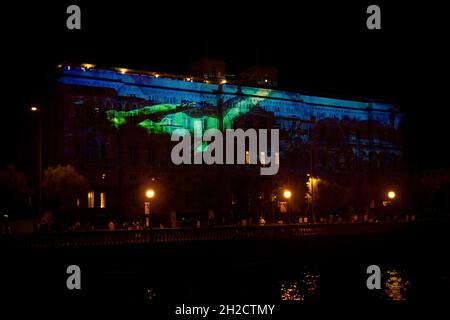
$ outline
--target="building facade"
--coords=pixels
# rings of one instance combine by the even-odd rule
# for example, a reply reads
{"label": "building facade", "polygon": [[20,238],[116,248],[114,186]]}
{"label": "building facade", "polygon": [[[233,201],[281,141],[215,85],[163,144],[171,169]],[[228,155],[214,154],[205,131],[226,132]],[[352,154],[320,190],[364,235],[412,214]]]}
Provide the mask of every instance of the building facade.
{"label": "building facade", "polygon": [[[145,189],[154,188],[157,195],[151,201],[151,212],[163,217],[174,211],[180,216],[188,217],[212,210],[216,220],[227,222],[245,218],[256,219],[263,214],[268,220],[278,220],[281,199],[279,191],[287,187],[295,191],[289,205],[293,215],[308,215],[308,206],[305,202],[309,192],[305,186],[310,176],[353,188],[364,193],[362,207],[372,208],[382,201],[384,190],[389,186],[401,187],[402,154],[400,129],[402,116],[397,107],[384,103],[313,96],[294,92],[229,83],[222,78],[215,82],[201,78],[187,77],[117,68],[102,69],[89,65],[61,65],[58,69],[58,78],[49,112],[48,165],[71,164],[82,174],[88,178],[92,191],[78,204],[101,214],[115,216],[138,216],[144,213]],[[280,129],[279,173],[274,176],[261,176],[257,165],[173,165],[170,155],[174,142],[169,141],[171,133],[178,128],[200,132],[210,129],[253,128]]]}

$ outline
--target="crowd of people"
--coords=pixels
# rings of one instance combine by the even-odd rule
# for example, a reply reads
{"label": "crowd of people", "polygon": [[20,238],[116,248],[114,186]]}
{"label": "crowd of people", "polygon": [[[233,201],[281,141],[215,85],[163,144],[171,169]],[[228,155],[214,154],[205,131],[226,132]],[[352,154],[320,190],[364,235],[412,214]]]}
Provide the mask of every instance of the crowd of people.
{"label": "crowd of people", "polygon": [[[116,219],[110,219],[104,222],[96,223],[89,221],[81,222],[79,219],[69,224],[56,226],[51,216],[44,214],[43,218],[37,221],[34,228],[36,232],[70,231],[111,230],[109,231],[122,230],[144,230],[146,227],[144,218],[126,219],[120,221]],[[213,215],[209,214],[207,219],[203,220],[199,219],[192,222],[192,225],[183,225],[177,220],[175,227],[210,227],[218,225],[231,225],[243,227],[248,226],[262,226],[270,224],[304,224],[313,223],[313,219],[306,215],[293,218],[290,222],[287,216],[282,219],[278,219],[266,221],[264,213],[257,219],[252,218],[238,219],[233,223],[227,223],[225,222],[217,224]],[[355,214],[351,216],[344,218],[338,215],[320,216],[316,218],[314,223],[375,223],[381,221],[416,221],[416,214],[407,214],[399,216],[395,215],[386,219],[378,219],[373,215],[365,214],[361,215]],[[174,224],[154,223],[150,227],[164,229],[162,228],[173,227]]]}

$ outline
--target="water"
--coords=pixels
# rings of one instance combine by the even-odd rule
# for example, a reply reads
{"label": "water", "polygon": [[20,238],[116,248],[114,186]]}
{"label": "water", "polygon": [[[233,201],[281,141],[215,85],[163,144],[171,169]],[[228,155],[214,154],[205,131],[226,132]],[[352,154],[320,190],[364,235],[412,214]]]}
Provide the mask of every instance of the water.
{"label": "water", "polygon": [[[116,305],[125,308],[138,305],[150,312],[156,311],[167,315],[172,314],[175,307],[182,303],[198,305],[239,304],[254,304],[271,303],[276,305],[278,312],[288,314],[298,312],[306,307],[321,310],[321,306],[339,305],[345,308],[352,308],[361,304],[382,307],[397,306],[406,307],[424,304],[444,305],[450,297],[450,270],[443,248],[446,242],[438,242],[433,238],[424,239],[415,236],[390,238],[340,238],[333,241],[302,241],[294,243],[287,241],[262,241],[208,242],[113,248],[26,250],[4,253],[3,274],[7,274],[6,285],[2,287],[10,303],[30,301],[39,303],[50,300],[63,304],[75,304]],[[65,286],[66,277],[65,268],[71,264],[78,264],[82,271],[82,291],[76,292],[67,290]],[[368,290],[366,286],[366,267],[376,263],[382,271],[381,290]]]}
{"label": "water", "polygon": [[320,274],[316,272],[312,271],[301,271],[297,279],[288,281],[279,281],[280,289],[280,301],[316,301],[320,300]]}
{"label": "water", "polygon": [[388,301],[407,301],[411,290],[411,282],[408,278],[405,271],[400,271],[395,269],[391,269],[384,272],[384,276],[385,282],[384,280],[383,297]]}

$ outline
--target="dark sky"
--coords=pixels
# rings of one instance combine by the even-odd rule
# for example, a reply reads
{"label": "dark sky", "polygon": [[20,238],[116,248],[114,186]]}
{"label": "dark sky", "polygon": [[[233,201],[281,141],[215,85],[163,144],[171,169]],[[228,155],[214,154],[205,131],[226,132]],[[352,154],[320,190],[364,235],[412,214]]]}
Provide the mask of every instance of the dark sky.
{"label": "dark sky", "polygon": [[[24,142],[30,134],[28,106],[33,103],[41,103],[47,91],[52,68],[61,61],[80,61],[106,65],[182,73],[188,63],[204,55],[206,42],[208,56],[226,60],[229,73],[236,73],[242,68],[256,62],[256,51],[259,50],[260,62],[277,66],[279,70],[279,83],[281,87],[328,95],[358,96],[383,100],[400,105],[405,114],[404,125],[405,154],[409,163],[421,166],[450,166],[450,158],[447,151],[448,104],[448,32],[444,8],[425,4],[370,2],[316,1],[273,2],[221,1],[213,6],[212,1],[197,4],[166,1],[163,5],[150,1],[141,2],[123,1],[117,4],[94,1],[61,1],[57,3],[19,2],[3,6],[1,19],[3,88],[2,157],[0,164],[15,163],[20,167],[24,160]],[[79,4],[82,12],[82,31],[66,30],[66,7],[71,4]],[[382,9],[382,30],[371,31],[366,28],[366,7],[374,3]]]}

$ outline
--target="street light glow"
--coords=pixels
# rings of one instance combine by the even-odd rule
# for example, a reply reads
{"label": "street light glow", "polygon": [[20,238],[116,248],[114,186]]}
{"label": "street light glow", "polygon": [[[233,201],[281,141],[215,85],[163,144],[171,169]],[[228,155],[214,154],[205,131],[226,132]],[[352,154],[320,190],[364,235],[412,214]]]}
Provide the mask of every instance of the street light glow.
{"label": "street light glow", "polygon": [[29,109],[31,109],[31,111],[35,112],[39,110],[37,107],[33,106]]}
{"label": "street light glow", "polygon": [[86,69],[90,69],[96,67],[94,66],[96,65],[92,64],[85,63],[81,65],[82,67]]}
{"label": "street light glow", "polygon": [[284,198],[288,199],[291,198],[292,194],[290,190],[285,190],[283,194]]}
{"label": "street light glow", "polygon": [[390,199],[394,199],[396,197],[396,193],[393,191],[389,191],[388,194],[388,198]]}
{"label": "street light glow", "polygon": [[155,193],[153,189],[150,189],[146,191],[146,197],[149,198],[153,198],[155,195]]}

